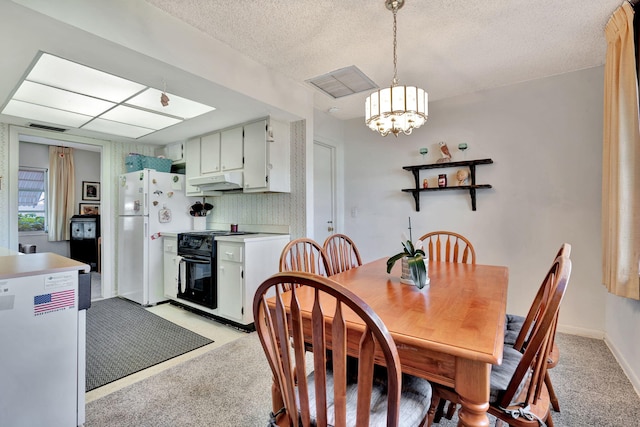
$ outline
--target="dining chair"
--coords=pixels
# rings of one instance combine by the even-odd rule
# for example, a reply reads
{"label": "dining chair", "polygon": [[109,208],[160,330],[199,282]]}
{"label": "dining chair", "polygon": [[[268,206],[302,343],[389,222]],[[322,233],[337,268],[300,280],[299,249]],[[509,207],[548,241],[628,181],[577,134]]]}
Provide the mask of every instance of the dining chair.
{"label": "dining chair", "polygon": [[323,248],[317,242],[312,239],[306,238],[299,238],[290,242],[284,247],[280,257],[280,272],[289,271],[293,271],[306,272],[324,276],[329,276],[333,274],[325,252]]}
{"label": "dining chair", "polygon": [[[285,272],[275,274],[262,283],[254,295],[253,308],[256,329],[274,378],[274,385],[279,388],[284,406],[277,418],[272,420],[280,425],[295,426],[398,426],[401,419],[404,425],[429,425],[429,409],[432,397],[431,386],[427,380],[402,375],[398,353],[393,338],[380,318],[362,299],[340,284],[328,278],[303,272]],[[358,358],[357,375],[353,381],[347,373],[347,342],[358,343],[357,353],[351,353]],[[309,326],[304,323],[305,317],[300,307],[300,300],[310,297],[313,308],[306,319]],[[382,381],[374,372],[381,369],[374,364],[374,354],[384,362],[386,375]],[[313,368],[305,361],[306,341],[310,341],[315,350],[312,356]],[[347,330],[347,318],[349,323],[356,322],[363,325],[359,330]],[[333,353],[332,361],[328,362],[325,355],[330,346]],[[305,294],[306,288],[311,288],[312,292]]]}
{"label": "dining chair", "polygon": [[[529,338],[530,332],[540,314],[539,311],[535,313],[532,305],[526,317],[511,314],[507,314],[505,332],[504,344],[512,346],[517,350],[522,352],[526,346]],[[547,369],[551,369],[558,365],[560,354],[559,349],[555,341],[555,337],[557,326],[557,317],[551,335],[551,350],[547,362]],[[559,401],[549,375],[547,371],[545,378],[545,382],[548,389],[552,406],[556,413],[560,411]],[[556,257],[570,257],[571,247],[570,243],[564,243],[557,252]],[[546,284],[543,282],[539,291],[546,295],[550,293],[550,289],[541,289]]]}
{"label": "dining chair", "polygon": [[458,233],[447,231],[435,231],[423,235],[420,239],[423,243],[423,247],[427,248],[430,260],[459,263],[468,263],[475,264],[476,256],[474,248],[470,241],[466,238]]}
{"label": "dining chair", "polygon": [[360,254],[353,240],[344,234],[334,234],[327,237],[323,244],[323,248],[325,252],[333,274],[337,274],[355,267],[362,265],[362,262]]}
{"label": "dining chair", "polygon": [[[496,426],[506,423],[514,427],[540,427],[540,421],[552,427],[553,422],[550,410],[550,401],[545,379],[548,366],[546,362],[552,347],[552,337],[560,306],[569,281],[571,270],[571,260],[566,257],[558,257],[551,266],[543,282],[544,287],[550,291],[546,295],[541,286],[531,308],[539,314],[528,336],[526,348],[521,352],[510,346],[504,346],[502,361],[501,365],[493,365],[491,370],[489,406],[488,412],[502,422],[496,422]],[[431,411],[435,411],[443,398],[459,404],[459,397],[453,389],[433,384],[434,397]]]}

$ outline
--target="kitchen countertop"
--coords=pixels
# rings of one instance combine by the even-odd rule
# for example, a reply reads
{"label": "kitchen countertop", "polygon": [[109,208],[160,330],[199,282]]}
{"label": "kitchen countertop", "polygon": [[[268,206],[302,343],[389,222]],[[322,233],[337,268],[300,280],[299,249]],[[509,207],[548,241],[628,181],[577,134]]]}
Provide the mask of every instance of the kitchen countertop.
{"label": "kitchen countertop", "polygon": [[214,240],[218,241],[239,242],[243,242],[260,239],[262,240],[275,239],[290,238],[290,235],[286,234],[264,233],[255,233],[257,234],[236,235],[220,236],[216,236]]}
{"label": "kitchen countertop", "polygon": [[77,261],[52,253],[35,253],[24,255],[5,255],[0,258],[0,280],[28,276],[50,273],[54,273],[66,271],[81,270],[88,272],[90,271],[90,266],[81,262]]}
{"label": "kitchen countertop", "polygon": [[195,230],[186,230],[182,231],[166,232],[161,232],[161,236],[164,237],[168,237],[177,238],[177,235],[181,233],[195,232],[193,231]]}

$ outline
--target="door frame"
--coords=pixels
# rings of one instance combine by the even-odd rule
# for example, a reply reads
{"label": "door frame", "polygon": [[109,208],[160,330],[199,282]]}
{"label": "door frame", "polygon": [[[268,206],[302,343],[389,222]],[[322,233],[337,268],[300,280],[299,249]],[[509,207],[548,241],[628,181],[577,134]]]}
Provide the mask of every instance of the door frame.
{"label": "door frame", "polygon": [[[331,152],[330,159],[331,157],[332,182],[332,193],[333,195],[332,212],[334,224],[334,229],[333,233],[343,233],[344,215],[343,211],[344,199],[343,173],[342,160],[342,150],[340,145],[324,138],[314,137],[314,149],[316,144],[328,148]],[[313,218],[315,228],[315,205]],[[314,186],[315,189],[315,181]]]}
{"label": "door frame", "polygon": [[[8,223],[9,227],[8,233],[9,247],[17,248],[19,238],[17,213],[18,193],[19,145],[21,134],[32,138],[29,142],[40,143],[51,146],[54,141],[57,145],[73,147],[86,150],[101,152],[101,192],[103,196],[100,202],[102,212],[111,212],[110,215],[101,215],[101,257],[101,270],[102,298],[109,298],[115,294],[113,277],[114,273],[114,255],[115,251],[113,247],[113,226],[112,222],[116,206],[108,195],[112,192],[112,181],[110,177],[112,152],[111,145],[109,141],[71,135],[13,125],[9,125],[9,174],[7,181],[7,187],[9,191],[9,201],[6,213],[9,219]],[[108,288],[105,284],[109,284]]]}

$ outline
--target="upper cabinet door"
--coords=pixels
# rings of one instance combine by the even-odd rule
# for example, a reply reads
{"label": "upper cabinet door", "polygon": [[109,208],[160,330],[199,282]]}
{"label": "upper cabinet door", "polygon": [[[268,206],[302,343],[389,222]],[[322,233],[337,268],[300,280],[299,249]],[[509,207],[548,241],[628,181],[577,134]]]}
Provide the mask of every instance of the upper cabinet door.
{"label": "upper cabinet door", "polygon": [[218,132],[200,137],[200,166],[201,174],[209,174],[216,173],[221,171],[220,165],[221,155],[221,136]]}
{"label": "upper cabinet door", "polygon": [[229,129],[221,132],[220,137],[220,170],[224,171],[240,169],[244,168],[243,159],[243,128],[240,127]]}
{"label": "upper cabinet door", "polygon": [[198,187],[189,185],[189,178],[197,177],[201,175],[200,165],[201,151],[200,138],[193,138],[185,142],[185,176],[186,182],[185,191],[187,196],[193,196],[202,195]]}
{"label": "upper cabinet door", "polygon": [[244,132],[245,158],[244,185],[245,191],[264,189],[267,187],[267,163],[266,120],[259,121],[244,126]]}

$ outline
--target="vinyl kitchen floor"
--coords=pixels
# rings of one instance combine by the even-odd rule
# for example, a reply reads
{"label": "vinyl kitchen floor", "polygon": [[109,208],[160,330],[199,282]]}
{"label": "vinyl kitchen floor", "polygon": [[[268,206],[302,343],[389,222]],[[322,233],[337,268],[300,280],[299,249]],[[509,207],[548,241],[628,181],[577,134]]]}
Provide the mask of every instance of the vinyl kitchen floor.
{"label": "vinyl kitchen floor", "polygon": [[212,349],[223,345],[246,335],[246,333],[196,314],[177,306],[167,303],[147,308],[147,310],[176,324],[190,330],[214,341],[214,342],[202,347],[121,379],[86,393],[85,398],[87,403],[119,390],[127,386],[188,360],[198,356]]}

